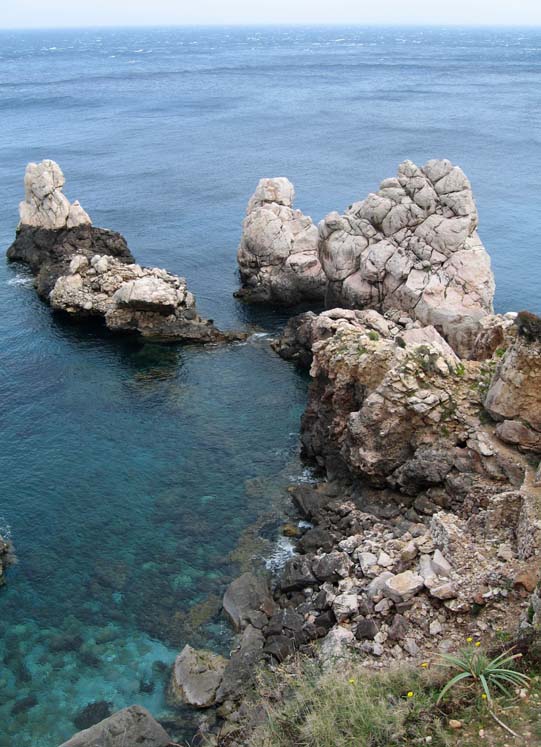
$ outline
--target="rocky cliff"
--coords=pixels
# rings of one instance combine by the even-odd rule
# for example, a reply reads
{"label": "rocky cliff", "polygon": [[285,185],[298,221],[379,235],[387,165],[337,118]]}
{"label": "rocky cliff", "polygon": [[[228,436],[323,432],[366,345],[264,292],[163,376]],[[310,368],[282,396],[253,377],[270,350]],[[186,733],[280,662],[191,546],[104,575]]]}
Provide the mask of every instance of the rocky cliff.
{"label": "rocky cliff", "polygon": [[[397,176],[383,181],[378,191],[351,205],[343,214],[331,213],[319,224],[317,241],[315,228],[309,219],[291,210],[293,187],[285,180],[262,180],[249,205],[238,256],[245,297],[273,301],[275,284],[295,289],[294,294],[279,293],[281,302],[297,303],[314,297],[303,291],[307,267],[318,288],[325,286],[326,307],[369,308],[384,311],[396,309],[439,330],[460,356],[471,353],[483,317],[492,313],[494,283],[489,257],[477,233],[478,217],[469,180],[459,167],[446,160],[431,160],[422,169],[407,160],[399,166]],[[259,192],[268,193],[273,195],[268,202],[255,199]],[[287,229],[301,222],[303,231]],[[301,236],[299,248],[294,248],[296,235]]]}
{"label": "rocky cliff", "polygon": [[222,332],[210,321],[198,316],[194,296],[188,291],[185,279],[156,268],[145,268],[136,264],[124,238],[118,233],[93,226],[90,218],[77,201],[71,204],[62,191],[65,181],[61,169],[54,161],[46,160],[39,164],[29,163],[25,176],[25,199],[19,206],[20,221],[15,240],[7,252],[8,259],[26,263],[35,275],[38,293],[55,309],[77,318],[94,317],[102,320],[107,328],[115,332],[132,333],[167,341],[216,342],[242,338],[243,335]]}

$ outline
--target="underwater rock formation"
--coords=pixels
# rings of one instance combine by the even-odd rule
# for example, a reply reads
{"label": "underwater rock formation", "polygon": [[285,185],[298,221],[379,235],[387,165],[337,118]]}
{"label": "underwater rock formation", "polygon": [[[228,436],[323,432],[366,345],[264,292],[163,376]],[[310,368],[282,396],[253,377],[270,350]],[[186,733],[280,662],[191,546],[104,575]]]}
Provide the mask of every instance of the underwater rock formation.
{"label": "underwater rock formation", "polygon": [[[249,299],[296,303],[319,297],[303,291],[304,268],[309,267],[318,289],[325,285],[326,307],[370,308],[382,311],[397,309],[427,325],[433,325],[447,339],[458,354],[469,355],[478,334],[481,319],[492,312],[494,281],[489,257],[477,233],[478,217],[469,180],[459,167],[446,160],[431,160],[421,169],[409,160],[401,164],[396,177],[383,181],[378,192],[350,206],[343,214],[332,212],[319,224],[318,255],[324,275],[323,280],[314,254],[315,232],[310,220],[290,209],[294,187],[286,180],[262,180],[249,205],[238,256],[244,296]],[[304,257],[303,264],[292,264],[295,257]],[[287,287],[295,292],[281,292]]]}
{"label": "underwater rock formation", "polygon": [[8,565],[13,561],[12,552],[12,548],[11,543],[4,540],[2,536],[0,536],[0,588],[5,582],[5,577],[4,572]]}
{"label": "underwater rock formation", "polygon": [[28,164],[25,176],[25,201],[19,205],[20,221],[15,240],[7,253],[9,259],[26,263],[35,275],[38,293],[55,308],[77,318],[94,317],[102,318],[107,328],[116,332],[133,333],[166,341],[217,342],[243,338],[244,335],[220,332],[211,321],[201,318],[197,313],[194,296],[188,291],[185,279],[156,268],[143,268],[135,263],[124,238],[118,233],[92,226],[90,218],[77,202],[71,204],[62,192],[64,177],[60,168],[54,161],[46,160],[39,164]]}
{"label": "underwater rock formation", "polygon": [[326,281],[318,256],[318,230],[310,218],[293,209],[294,188],[287,178],[280,177],[272,179],[261,179],[254,194],[249,201],[240,244],[237,255],[242,285],[236,295],[248,301],[294,305],[306,300],[323,301]]}

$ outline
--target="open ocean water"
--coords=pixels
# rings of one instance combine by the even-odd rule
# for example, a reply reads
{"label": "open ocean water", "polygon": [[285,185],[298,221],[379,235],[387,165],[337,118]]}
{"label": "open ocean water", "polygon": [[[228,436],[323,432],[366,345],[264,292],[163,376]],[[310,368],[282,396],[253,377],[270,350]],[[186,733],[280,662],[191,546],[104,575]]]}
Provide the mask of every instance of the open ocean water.
{"label": "open ocean water", "polygon": [[[14,233],[26,162],[52,157],[67,174],[66,195],[81,202],[96,224],[123,232],[140,263],[162,266],[187,278],[201,312],[226,328],[253,325],[266,332],[278,331],[287,315],[284,311],[247,308],[235,301],[235,253],[246,203],[260,177],[286,175],[297,185],[297,205],[316,220],[367,195],[407,157],[418,163],[445,156],[462,166],[472,181],[480,215],[480,234],[493,259],[497,284],[496,309],[541,311],[539,176],[541,169],[541,30],[302,28],[228,28],[0,32],[0,152],[1,156],[0,245],[7,250]],[[303,475],[297,456],[298,421],[306,398],[306,380],[271,352],[264,336],[243,345],[215,348],[163,346],[115,339],[56,320],[36,296],[23,269],[0,262],[0,532],[10,532],[19,558],[0,594],[0,747],[55,747],[77,730],[76,715],[90,703],[104,701],[113,710],[138,701],[170,722],[176,717],[164,699],[169,666],[186,640],[226,651],[231,635],[217,611],[217,599],[238,567],[232,554],[244,537],[244,554],[251,554],[249,527],[265,512],[279,511],[282,486]],[[272,541],[278,534],[270,517],[261,530]]]}

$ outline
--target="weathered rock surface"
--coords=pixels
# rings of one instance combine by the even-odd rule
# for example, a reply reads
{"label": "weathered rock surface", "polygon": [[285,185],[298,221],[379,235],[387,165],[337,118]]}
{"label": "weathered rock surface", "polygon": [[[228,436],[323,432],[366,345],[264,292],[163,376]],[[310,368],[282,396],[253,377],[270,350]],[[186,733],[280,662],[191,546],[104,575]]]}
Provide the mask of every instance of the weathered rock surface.
{"label": "weathered rock surface", "polygon": [[76,734],[70,739],[59,747],[128,747],[128,745],[136,745],[140,747],[168,747],[172,741],[165,731],[153,718],[147,710],[140,706],[134,705],[115,713],[111,716],[92,727]]}
{"label": "weathered rock surface", "polygon": [[55,308],[78,318],[93,316],[102,318],[109,330],[165,340],[176,340],[192,342],[218,342],[242,338],[246,335],[222,333],[210,321],[203,319],[197,314],[194,297],[187,289],[185,280],[158,268],[143,268],[135,264],[124,238],[118,233],[92,226],[90,218],[77,202],[71,204],[62,192],[64,177],[56,162],[46,160],[39,164],[29,164],[25,176],[25,201],[20,204],[20,221],[15,240],[7,252],[8,259],[27,263],[35,275],[38,293]]}
{"label": "weathered rock surface", "polygon": [[250,301],[293,305],[305,300],[322,301],[325,293],[325,278],[318,256],[318,230],[309,217],[305,216],[298,210],[293,210],[294,186],[284,177],[270,179],[262,179],[249,202],[237,257],[239,265],[242,288],[236,295]]}
{"label": "weathered rock surface", "polygon": [[19,204],[20,222],[24,225],[46,229],[55,230],[66,228],[73,228],[80,225],[91,225],[91,219],[76,200],[72,205],[62,191],[65,182],[65,178],[58,164],[51,160],[45,160],[39,164],[33,163],[28,164],[24,178],[25,192],[25,200]]}
{"label": "weathered rock surface", "polygon": [[492,312],[494,284],[489,257],[477,233],[478,216],[469,180],[459,167],[446,160],[433,160],[420,168],[410,161],[400,164],[396,178],[383,180],[378,192],[369,195],[364,201],[355,203],[342,215],[331,213],[319,226],[319,256],[328,280],[327,305],[359,308],[400,309],[425,324],[435,326],[461,355],[469,352],[478,333],[480,319]]}
{"label": "weathered rock surface", "polygon": [[200,708],[208,708],[216,703],[216,694],[222,682],[223,677],[227,662],[223,657],[206,650],[196,650],[187,644],[176,659],[174,664],[170,687],[171,693],[174,699],[189,705]]}
{"label": "weathered rock surface", "polygon": [[500,362],[487,393],[484,404],[486,409],[494,419],[500,422],[497,428],[497,434],[504,441],[517,446],[524,451],[541,453],[541,319],[523,311],[518,315],[516,323],[520,334]]}
{"label": "weathered rock surface", "polygon": [[274,606],[267,578],[246,572],[232,582],[228,587],[223,598],[223,610],[236,631],[241,631],[250,623],[254,622],[262,615],[271,616]]}

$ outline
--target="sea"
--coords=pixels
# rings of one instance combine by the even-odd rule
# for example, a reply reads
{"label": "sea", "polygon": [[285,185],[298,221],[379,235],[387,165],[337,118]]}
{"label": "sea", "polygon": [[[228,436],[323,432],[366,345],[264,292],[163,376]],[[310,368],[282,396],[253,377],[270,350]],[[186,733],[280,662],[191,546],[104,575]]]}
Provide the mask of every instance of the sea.
{"label": "sea", "polygon": [[17,559],[0,594],[0,747],[56,747],[79,729],[114,710],[137,702],[149,708],[178,740],[193,733],[193,717],[167,700],[170,664],[186,642],[226,653],[232,646],[231,631],[220,613],[220,598],[231,577],[254,563],[277,567],[291,549],[280,538],[280,525],[288,507],[286,485],[311,478],[298,456],[299,421],[307,396],[308,378],[273,353],[269,340],[281,330],[291,310],[249,307],[236,300],[236,251],[247,201],[261,177],[288,176],[296,186],[297,206],[316,221],[368,195],[407,158],[421,165],[431,158],[447,158],[460,165],[472,182],[479,210],[481,237],[491,255],[497,284],[495,310],[541,310],[539,175],[541,171],[541,29],[237,27],[0,31],[0,245],[5,252],[14,237],[26,163],[51,157],[65,170],[67,197],[79,200],[97,225],[121,231],[140,263],[162,267],[186,277],[201,312],[222,327],[250,331],[247,343],[213,347],[166,345],[112,337],[99,329],[59,320],[36,296],[27,269],[0,261],[0,533],[14,541]]}

